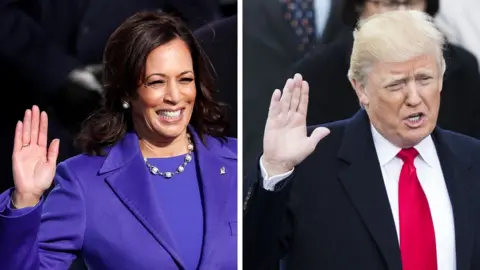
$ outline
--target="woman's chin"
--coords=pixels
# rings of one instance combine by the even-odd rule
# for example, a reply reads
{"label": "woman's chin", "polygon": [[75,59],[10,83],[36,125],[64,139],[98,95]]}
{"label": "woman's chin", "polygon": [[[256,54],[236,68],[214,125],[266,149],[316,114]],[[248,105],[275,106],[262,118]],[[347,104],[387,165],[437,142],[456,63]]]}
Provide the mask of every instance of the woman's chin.
{"label": "woman's chin", "polygon": [[179,124],[175,124],[161,125],[160,126],[155,128],[156,133],[161,136],[170,138],[174,138],[180,136],[184,133],[186,129],[186,125],[183,123],[177,123]]}

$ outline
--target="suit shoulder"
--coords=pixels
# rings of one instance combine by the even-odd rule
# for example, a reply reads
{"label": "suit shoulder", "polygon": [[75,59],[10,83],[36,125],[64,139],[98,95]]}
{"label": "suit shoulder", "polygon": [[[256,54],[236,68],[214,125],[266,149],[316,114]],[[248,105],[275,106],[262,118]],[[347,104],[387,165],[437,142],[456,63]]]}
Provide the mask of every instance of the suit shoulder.
{"label": "suit shoulder", "polygon": [[443,139],[442,141],[446,142],[449,146],[449,147],[455,154],[459,158],[466,157],[475,163],[480,163],[480,140],[466,135],[447,130],[443,130],[442,135]]}
{"label": "suit shoulder", "polygon": [[447,130],[441,130],[443,131],[443,135],[448,142],[450,142],[455,149],[468,149],[471,151],[476,152],[480,152],[480,140],[477,139],[466,135],[451,131]]}
{"label": "suit shoulder", "polygon": [[237,153],[238,149],[237,151],[237,146],[238,140],[236,138],[228,137],[227,138],[225,145],[228,148],[232,151],[236,153]]}
{"label": "suit shoulder", "polygon": [[328,156],[332,155],[336,155],[337,152],[341,144],[345,129],[350,119],[344,119],[346,120],[341,120],[323,124],[311,126],[307,127],[307,134],[310,135],[316,128],[321,127],[325,127],[330,130],[330,134],[320,141],[317,146],[315,152],[325,154]]}
{"label": "suit shoulder", "polygon": [[228,137],[222,138],[210,136],[206,136],[206,143],[209,149],[217,153],[226,157],[232,158],[236,158],[237,156],[237,140],[236,138]]}
{"label": "suit shoulder", "polygon": [[66,168],[70,171],[76,174],[83,174],[91,172],[96,173],[100,168],[104,162],[107,156],[95,156],[84,154],[80,154],[69,158],[64,161],[59,163],[57,170],[61,170]]}

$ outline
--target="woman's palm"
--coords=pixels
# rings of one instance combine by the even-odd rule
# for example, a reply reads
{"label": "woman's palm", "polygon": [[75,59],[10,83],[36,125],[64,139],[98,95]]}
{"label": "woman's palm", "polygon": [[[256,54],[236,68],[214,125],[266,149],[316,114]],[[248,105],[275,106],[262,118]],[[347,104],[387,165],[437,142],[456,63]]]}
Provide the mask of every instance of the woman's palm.
{"label": "woman's palm", "polygon": [[45,112],[40,113],[38,107],[34,106],[31,111],[27,109],[23,122],[18,122],[16,129],[13,155],[12,156],[13,172],[15,187],[15,192],[23,194],[30,194],[40,197],[51,185],[55,174],[56,164],[56,159],[58,155],[59,141],[54,139],[47,151],[47,142],[48,118]]}

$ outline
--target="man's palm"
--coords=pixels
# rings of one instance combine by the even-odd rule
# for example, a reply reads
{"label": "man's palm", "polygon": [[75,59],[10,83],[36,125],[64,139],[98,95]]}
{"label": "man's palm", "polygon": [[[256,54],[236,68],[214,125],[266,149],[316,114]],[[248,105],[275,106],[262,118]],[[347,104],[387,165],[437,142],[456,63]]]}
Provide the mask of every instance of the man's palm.
{"label": "man's palm", "polygon": [[294,78],[287,80],[282,94],[278,89],[273,93],[264,135],[264,162],[274,166],[281,171],[286,171],[290,170],[304,160],[307,156],[311,154],[320,140],[329,134],[329,130],[325,128],[317,128],[309,138],[306,132],[306,117],[308,105],[308,95],[309,87],[307,82],[303,81],[301,75],[296,74]]}

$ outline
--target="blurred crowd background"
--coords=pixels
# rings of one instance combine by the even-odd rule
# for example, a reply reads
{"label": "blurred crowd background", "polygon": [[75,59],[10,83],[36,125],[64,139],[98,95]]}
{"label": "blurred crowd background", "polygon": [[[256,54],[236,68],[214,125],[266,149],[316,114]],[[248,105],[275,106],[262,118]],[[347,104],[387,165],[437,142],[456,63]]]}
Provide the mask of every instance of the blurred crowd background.
{"label": "blurred crowd background", "polygon": [[276,89],[282,89],[286,80],[296,73],[301,73],[310,86],[310,95],[307,119],[307,125],[315,125],[348,118],[360,109],[358,99],[347,77],[350,56],[353,43],[353,31],[358,20],[377,13],[398,9],[416,9],[430,14],[446,37],[448,42],[444,52],[447,68],[444,79],[438,123],[440,127],[475,137],[480,139],[480,75],[478,65],[480,53],[480,1],[475,0],[289,0],[243,0],[243,108],[244,174],[257,165],[258,156],[262,148],[263,132],[272,93]]}
{"label": "blurred crowd background", "polygon": [[0,133],[0,191],[4,191],[13,185],[11,161],[14,134],[16,122],[23,119],[24,111],[36,103],[49,114],[49,137],[61,139],[59,162],[78,153],[72,143],[81,126],[82,121],[92,113],[102,103],[102,57],[105,45],[112,32],[127,18],[139,11],[154,10],[176,15],[184,20],[202,44],[217,74],[218,84],[218,98],[230,106],[229,118],[231,119],[229,136],[236,137],[237,113],[237,0],[47,0],[0,0],[0,82],[0,87],[4,95],[4,105],[0,107],[2,122]]}

